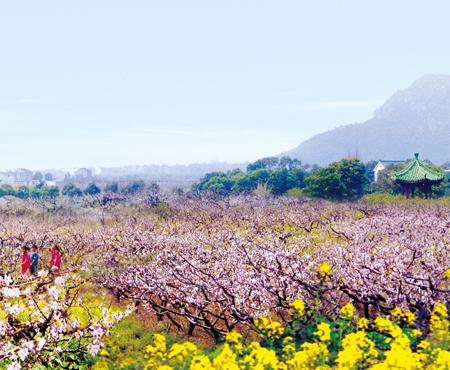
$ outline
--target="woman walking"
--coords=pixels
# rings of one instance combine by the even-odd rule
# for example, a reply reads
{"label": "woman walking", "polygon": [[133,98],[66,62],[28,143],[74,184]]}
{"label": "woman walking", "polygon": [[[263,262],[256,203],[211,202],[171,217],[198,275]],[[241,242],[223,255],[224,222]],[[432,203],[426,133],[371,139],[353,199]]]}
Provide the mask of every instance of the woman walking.
{"label": "woman walking", "polygon": [[25,274],[30,274],[30,272],[31,262],[29,252],[28,254],[29,248],[25,245],[23,246],[22,247],[22,265],[21,270],[22,274],[27,275]]}
{"label": "woman walking", "polygon": [[61,256],[59,247],[57,245],[53,245],[53,247],[51,251],[50,272],[54,274],[54,275],[58,275],[59,273],[61,261]]}

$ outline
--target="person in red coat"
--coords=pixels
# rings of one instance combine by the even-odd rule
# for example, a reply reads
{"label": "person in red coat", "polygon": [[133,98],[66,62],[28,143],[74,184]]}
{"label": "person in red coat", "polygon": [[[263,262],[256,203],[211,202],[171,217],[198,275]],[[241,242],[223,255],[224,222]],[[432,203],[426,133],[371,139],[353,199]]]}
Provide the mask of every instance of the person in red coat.
{"label": "person in red coat", "polygon": [[27,246],[23,246],[22,249],[22,265],[21,270],[22,274],[30,274],[31,260],[30,261],[29,249]]}
{"label": "person in red coat", "polygon": [[59,247],[56,245],[54,245],[51,251],[50,271],[55,275],[58,275],[59,273],[61,262],[61,256]]}

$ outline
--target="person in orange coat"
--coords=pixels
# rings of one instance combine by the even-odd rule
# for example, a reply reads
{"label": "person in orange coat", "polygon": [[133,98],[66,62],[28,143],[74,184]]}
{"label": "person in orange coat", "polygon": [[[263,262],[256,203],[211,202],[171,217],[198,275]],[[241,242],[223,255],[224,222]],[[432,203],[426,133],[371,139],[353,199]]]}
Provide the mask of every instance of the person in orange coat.
{"label": "person in orange coat", "polygon": [[29,249],[26,245],[22,246],[22,263],[21,270],[22,274],[30,274],[31,260],[30,261]]}
{"label": "person in orange coat", "polygon": [[59,247],[57,245],[53,245],[51,252],[50,268],[50,272],[54,274],[54,275],[58,275],[59,273],[61,262],[61,255]]}

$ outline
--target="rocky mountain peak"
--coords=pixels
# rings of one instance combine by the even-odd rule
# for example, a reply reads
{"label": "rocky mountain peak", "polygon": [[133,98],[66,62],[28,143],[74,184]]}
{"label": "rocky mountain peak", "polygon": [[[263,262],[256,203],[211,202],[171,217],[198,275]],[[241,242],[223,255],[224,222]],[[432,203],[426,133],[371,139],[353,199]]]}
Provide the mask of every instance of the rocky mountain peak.
{"label": "rocky mountain peak", "polygon": [[450,75],[427,75],[417,80],[409,87],[396,93],[383,105],[375,111],[373,118],[363,123],[343,126],[327,132],[313,136],[286,154],[305,162],[323,165],[356,154],[363,161],[383,159],[403,159],[410,158],[413,152],[419,152],[426,158],[438,165],[450,160]]}

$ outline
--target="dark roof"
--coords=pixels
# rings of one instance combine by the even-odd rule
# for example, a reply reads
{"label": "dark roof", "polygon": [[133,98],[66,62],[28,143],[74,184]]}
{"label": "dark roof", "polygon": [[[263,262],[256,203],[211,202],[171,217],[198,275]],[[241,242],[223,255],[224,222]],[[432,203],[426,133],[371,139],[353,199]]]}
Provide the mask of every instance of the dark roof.
{"label": "dark roof", "polygon": [[380,160],[377,162],[383,163],[394,164],[398,163],[402,163],[405,161],[401,160]]}

